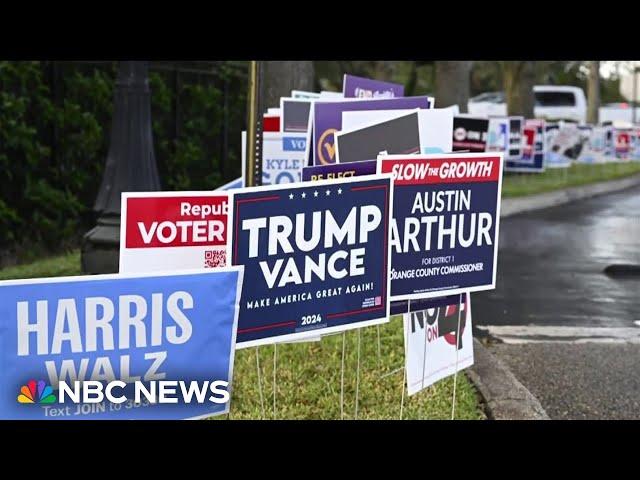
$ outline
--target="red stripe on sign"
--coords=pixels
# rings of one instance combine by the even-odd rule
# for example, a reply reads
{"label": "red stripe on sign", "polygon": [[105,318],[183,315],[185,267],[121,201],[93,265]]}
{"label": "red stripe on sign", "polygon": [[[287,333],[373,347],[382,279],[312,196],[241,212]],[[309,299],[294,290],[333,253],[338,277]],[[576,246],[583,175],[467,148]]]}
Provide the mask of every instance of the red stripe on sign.
{"label": "red stripe on sign", "polygon": [[239,329],[238,328],[237,333],[245,333],[264,330],[266,329],[273,328],[288,326],[294,325],[297,323],[294,321],[290,321],[288,322],[283,322],[265,325],[264,326],[247,328],[243,329]]}
{"label": "red stripe on sign", "polygon": [[148,197],[127,197],[125,232],[125,248],[148,248],[198,246],[225,246],[227,242],[227,234],[226,230],[228,210],[228,194],[221,193],[202,196]]}
{"label": "red stripe on sign", "polygon": [[336,313],[334,314],[329,314],[328,313],[327,318],[335,318],[344,316],[354,314],[364,313],[373,311],[383,309],[386,307],[384,306],[377,306],[379,307],[374,307],[349,311]]}
{"label": "red stripe on sign", "polygon": [[263,132],[280,132],[280,116],[266,116],[266,114],[263,118]]}
{"label": "red stripe on sign", "polygon": [[394,185],[431,184],[462,183],[489,182],[498,182],[501,157],[456,157],[452,155],[450,158],[445,157],[429,159],[382,159],[382,173],[393,173]]}
{"label": "red stripe on sign", "polygon": [[376,189],[387,188],[384,186],[377,186],[373,185],[375,186],[354,187],[350,190],[355,191],[359,191]]}

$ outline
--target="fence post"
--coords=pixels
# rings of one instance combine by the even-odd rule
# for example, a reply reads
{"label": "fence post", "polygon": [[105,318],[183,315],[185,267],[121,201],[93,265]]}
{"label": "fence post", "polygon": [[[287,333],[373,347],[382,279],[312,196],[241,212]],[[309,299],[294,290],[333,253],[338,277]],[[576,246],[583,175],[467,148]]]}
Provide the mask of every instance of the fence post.
{"label": "fence post", "polygon": [[244,175],[246,186],[260,186],[262,179],[262,128],[263,106],[263,62],[255,61],[249,62],[249,76],[247,102],[247,109],[246,162]]}

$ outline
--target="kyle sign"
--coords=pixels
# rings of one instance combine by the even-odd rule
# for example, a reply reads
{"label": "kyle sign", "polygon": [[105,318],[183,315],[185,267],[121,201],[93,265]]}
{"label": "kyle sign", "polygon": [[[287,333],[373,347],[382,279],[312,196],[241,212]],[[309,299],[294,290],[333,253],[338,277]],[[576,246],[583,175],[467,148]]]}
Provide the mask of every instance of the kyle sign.
{"label": "kyle sign", "polygon": [[250,188],[233,192],[233,218],[231,235],[233,239],[232,264],[245,266],[247,281],[242,293],[238,332],[238,348],[298,339],[386,322],[389,308],[389,222],[392,190],[390,175],[373,175],[364,180],[356,178],[324,181],[316,185],[306,184]]}
{"label": "kyle sign", "polygon": [[213,192],[139,192],[122,194],[121,214],[120,273],[131,273],[221,267],[226,265],[227,251],[228,193],[212,191]]}
{"label": "kyle sign", "polygon": [[378,160],[381,173],[393,173],[394,185],[393,219],[391,225],[391,300],[407,300],[433,297],[495,288],[502,170],[502,153],[477,153],[472,154],[426,155],[381,155]]}

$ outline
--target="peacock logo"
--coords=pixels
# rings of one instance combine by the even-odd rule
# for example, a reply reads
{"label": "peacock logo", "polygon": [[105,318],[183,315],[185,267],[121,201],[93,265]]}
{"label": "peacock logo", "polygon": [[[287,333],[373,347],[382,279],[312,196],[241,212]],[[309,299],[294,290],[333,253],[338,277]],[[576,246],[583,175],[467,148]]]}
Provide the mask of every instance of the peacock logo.
{"label": "peacock logo", "polygon": [[51,404],[57,401],[56,397],[53,393],[53,388],[41,380],[36,382],[35,380],[31,380],[26,383],[28,384],[21,386],[20,393],[17,398],[17,402],[25,404]]}

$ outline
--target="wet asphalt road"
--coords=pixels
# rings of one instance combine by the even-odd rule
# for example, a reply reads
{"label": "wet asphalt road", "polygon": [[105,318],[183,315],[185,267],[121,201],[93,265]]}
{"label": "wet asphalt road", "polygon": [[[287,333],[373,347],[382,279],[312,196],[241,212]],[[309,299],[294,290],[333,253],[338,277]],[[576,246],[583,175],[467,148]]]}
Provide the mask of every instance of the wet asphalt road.
{"label": "wet asphalt road", "polygon": [[613,279],[601,272],[611,263],[640,263],[640,187],[625,191],[504,219],[501,223],[497,289],[492,291],[473,294],[473,313],[476,335],[498,341],[490,343],[492,351],[505,361],[519,379],[540,401],[552,418],[640,418],[640,278]]}

